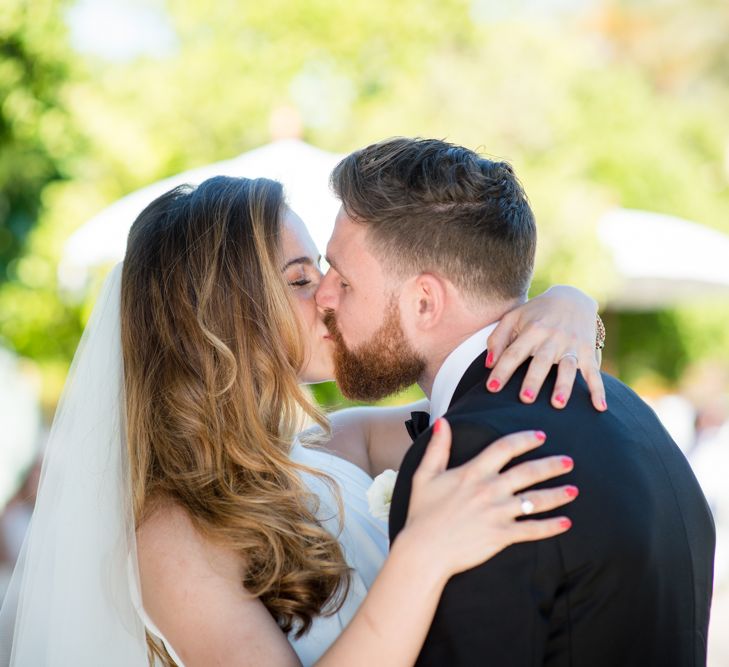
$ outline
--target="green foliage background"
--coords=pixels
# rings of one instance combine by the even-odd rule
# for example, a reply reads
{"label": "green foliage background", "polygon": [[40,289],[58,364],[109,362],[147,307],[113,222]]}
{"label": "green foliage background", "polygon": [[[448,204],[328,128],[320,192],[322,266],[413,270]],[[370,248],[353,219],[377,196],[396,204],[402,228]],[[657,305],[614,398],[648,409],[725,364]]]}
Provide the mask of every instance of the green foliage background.
{"label": "green foliage background", "polygon": [[[538,217],[541,237],[535,291],[553,283],[574,283],[604,302],[614,285],[610,262],[595,239],[595,220],[608,208],[618,205],[674,214],[729,232],[729,5],[723,0],[599,0],[577,3],[568,11],[544,11],[544,3],[432,0],[370,1],[272,0],[265,2],[172,0],[156,5],[166,12],[176,43],[166,54],[110,62],[73,52],[63,18],[71,3],[49,0],[4,0],[0,18],[0,338],[21,355],[36,361],[43,373],[45,406],[52,408],[93,297],[80,304],[58,293],[56,265],[67,236],[102,208],[132,190],[182,170],[236,155],[270,140],[268,125],[273,109],[294,105],[303,119],[305,140],[340,153],[393,134],[443,137],[512,161],[524,182]],[[678,383],[687,366],[703,361],[729,365],[729,307],[726,300],[652,313],[607,313],[611,333],[605,365],[632,383],[647,377],[665,387]],[[331,387],[315,389],[325,403],[340,400]]]}

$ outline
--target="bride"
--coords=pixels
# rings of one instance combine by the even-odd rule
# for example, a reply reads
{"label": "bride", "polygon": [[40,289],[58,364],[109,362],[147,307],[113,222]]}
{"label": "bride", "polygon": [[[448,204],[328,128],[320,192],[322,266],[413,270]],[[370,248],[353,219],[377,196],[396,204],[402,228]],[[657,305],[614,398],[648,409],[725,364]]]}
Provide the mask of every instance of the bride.
{"label": "bride", "polygon": [[[567,517],[518,520],[523,502],[515,493],[567,472],[563,458],[550,457],[502,470],[510,460],[544,442],[544,433],[527,431],[506,436],[461,468],[446,470],[450,445],[449,424],[440,419],[414,483],[407,525],[387,555],[386,524],[367,512],[365,492],[375,475],[400,458],[410,443],[402,422],[411,408],[345,410],[325,419],[300,385],[332,377],[331,343],[313,299],[320,275],[318,254],[300,219],[285,204],[281,185],[273,181],[215,177],[196,187],[178,187],[147,206],[131,228],[125,261],[110,272],[77,351],[51,431],[34,518],[0,615],[0,665],[278,665],[408,665],[414,663],[447,578],[486,560],[514,542],[549,538],[570,529]],[[577,334],[585,344],[594,331],[594,309],[570,293],[556,305],[571,327],[552,336],[549,347],[554,350]],[[526,325],[545,316],[536,299],[509,321],[523,330],[516,355],[526,357],[539,346],[539,331]],[[577,490],[565,486],[522,493],[540,513],[569,503]],[[306,445],[295,438],[303,418],[320,426]],[[553,311],[555,297],[542,297]]]}

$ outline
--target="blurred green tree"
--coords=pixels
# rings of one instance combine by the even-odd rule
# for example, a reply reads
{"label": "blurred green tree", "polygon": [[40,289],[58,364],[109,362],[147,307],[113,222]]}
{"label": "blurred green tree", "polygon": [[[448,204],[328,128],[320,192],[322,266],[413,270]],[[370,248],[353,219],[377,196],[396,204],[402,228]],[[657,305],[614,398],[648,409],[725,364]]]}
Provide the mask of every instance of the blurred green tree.
{"label": "blurred green tree", "polygon": [[53,0],[6,0],[0,10],[0,341],[22,355],[39,363],[44,376],[43,397],[45,406],[51,411],[59,393],[63,377],[81,332],[83,304],[65,304],[58,292],[55,271],[62,240],[70,231],[68,216],[73,210],[67,206],[56,210],[58,188],[79,176],[78,163],[87,149],[68,106],[68,92],[78,72],[76,56],[69,45],[64,15],[68,2]]}
{"label": "blurred green tree", "polygon": [[28,234],[36,223],[42,206],[42,193],[47,184],[68,176],[67,158],[76,149],[63,99],[63,91],[70,74],[72,57],[66,41],[66,33],[62,16],[63,3],[44,0],[6,0],[0,12],[0,284],[13,276],[12,261],[23,252]]}
{"label": "blurred green tree", "polygon": [[[1,34],[26,34],[28,62],[47,63],[39,100],[9,123],[46,171],[21,167],[21,149],[0,153],[0,176],[43,173],[30,197],[20,236],[12,238],[10,281],[0,289],[0,333],[21,353],[41,362],[53,378],[61,378],[89,307],[58,297],[54,271],[64,238],[101,208],[136,188],[181,170],[233,156],[268,141],[270,112],[281,106],[296,106],[302,118],[305,139],[330,150],[344,151],[395,134],[444,137],[512,162],[525,184],[540,223],[540,246],[534,292],[553,282],[571,282],[604,301],[613,286],[611,262],[597,241],[594,223],[608,207],[624,206],[676,214],[729,232],[729,125],[725,36],[729,21],[726,3],[719,0],[595,1],[578,12],[551,14],[524,2],[522,15],[479,0],[416,0],[337,3],[326,0],[273,0],[263,3],[168,0],[164,5],[177,42],[169,51],[115,63],[87,57],[72,66],[64,42],[59,3],[13,0]],[[726,303],[616,320],[612,367],[628,379],[651,371],[671,383],[691,361],[719,353],[726,338]],[[27,84],[0,62],[0,91],[10,98]],[[324,402],[337,402],[340,397],[327,386],[314,389]],[[635,355],[632,344],[651,349]],[[36,11],[32,30],[25,24]]]}

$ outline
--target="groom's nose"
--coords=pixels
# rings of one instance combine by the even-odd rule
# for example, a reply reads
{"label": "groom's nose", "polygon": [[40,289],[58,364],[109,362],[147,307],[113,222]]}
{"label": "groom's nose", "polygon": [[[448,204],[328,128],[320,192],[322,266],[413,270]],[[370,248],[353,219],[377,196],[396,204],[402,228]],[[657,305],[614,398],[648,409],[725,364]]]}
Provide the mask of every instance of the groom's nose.
{"label": "groom's nose", "polygon": [[321,280],[315,294],[315,299],[318,307],[323,310],[336,310],[338,301],[335,278],[331,267]]}

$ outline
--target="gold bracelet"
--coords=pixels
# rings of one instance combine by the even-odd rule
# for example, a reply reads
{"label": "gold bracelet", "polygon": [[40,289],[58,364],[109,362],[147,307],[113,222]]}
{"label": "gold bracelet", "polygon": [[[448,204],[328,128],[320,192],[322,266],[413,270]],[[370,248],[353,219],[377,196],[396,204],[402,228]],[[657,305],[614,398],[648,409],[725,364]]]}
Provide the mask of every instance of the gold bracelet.
{"label": "gold bracelet", "polygon": [[598,313],[596,320],[597,335],[596,336],[596,344],[595,348],[598,350],[602,350],[605,346],[606,336],[606,331],[605,326],[601,318]]}

